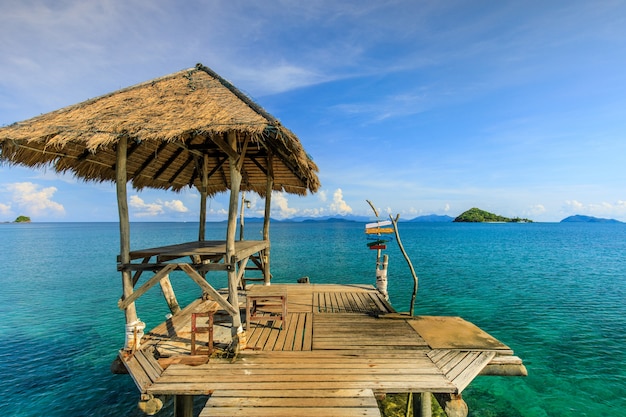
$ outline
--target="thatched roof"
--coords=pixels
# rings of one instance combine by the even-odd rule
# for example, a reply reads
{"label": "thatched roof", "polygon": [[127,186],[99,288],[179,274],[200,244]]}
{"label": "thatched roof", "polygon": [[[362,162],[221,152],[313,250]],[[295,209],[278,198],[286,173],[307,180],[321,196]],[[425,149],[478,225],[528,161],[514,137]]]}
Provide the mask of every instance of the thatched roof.
{"label": "thatched roof", "polygon": [[[99,181],[115,181],[116,143],[125,134],[129,139],[127,170],[129,180],[137,190],[145,187],[178,191],[188,186],[200,186],[199,169],[206,154],[209,162],[209,195],[230,189],[228,158],[227,132],[236,132],[238,153],[246,152],[241,170],[243,177],[241,189],[265,195],[267,173],[274,175],[274,189],[302,195],[317,191],[320,185],[317,175],[318,168],[306,153],[297,137],[235,87],[208,68],[198,63],[196,67],[127,88],[5,127],[0,129],[0,160],[31,167],[51,166],[58,172],[70,171],[81,179]],[[268,168],[268,160],[273,162]]]}

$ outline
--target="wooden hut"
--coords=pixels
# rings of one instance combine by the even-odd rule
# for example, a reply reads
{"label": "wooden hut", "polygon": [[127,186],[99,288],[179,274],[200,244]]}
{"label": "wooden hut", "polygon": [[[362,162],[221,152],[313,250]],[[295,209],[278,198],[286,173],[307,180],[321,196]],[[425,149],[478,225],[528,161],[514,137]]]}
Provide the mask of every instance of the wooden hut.
{"label": "wooden hut", "polygon": [[[150,188],[178,191],[188,187],[197,187],[201,196],[199,243],[205,239],[206,201],[208,196],[227,191],[231,192],[227,234],[222,248],[205,255],[199,252],[208,245],[192,244],[182,248],[196,257],[195,268],[186,270],[233,315],[235,329],[241,331],[237,297],[236,287],[242,266],[252,251],[264,273],[265,283],[269,285],[269,215],[272,191],[281,191],[303,195],[317,191],[320,185],[317,175],[317,167],[304,150],[296,136],[234,86],[207,67],[199,64],[195,67],[124,89],[24,121],[0,129],[0,156],[3,160],[31,167],[49,166],[58,172],[72,172],[75,176],[88,181],[116,181],[120,224],[120,251],[119,268],[123,274],[124,304],[127,324],[138,323],[134,304],[132,272],[139,273],[146,269],[158,270],[160,279],[167,279],[168,269],[159,268],[160,261],[133,266],[130,251],[130,233],[126,185],[129,181],[135,189]],[[253,191],[266,198],[263,241],[250,249],[248,243],[243,256],[236,246],[235,237],[239,191]],[[221,256],[223,262],[217,268],[224,268],[229,274],[229,300],[222,298],[197,276],[216,265],[208,265],[209,261],[216,261]]]}
{"label": "wooden hut", "polygon": [[[240,91],[208,68],[200,65],[20,122],[0,128],[0,161],[32,167],[51,167],[58,172],[69,172],[86,181],[112,181],[116,183],[120,226],[120,253],[117,266],[122,276],[123,295],[117,303],[126,316],[126,343],[119,355],[141,392],[144,411],[154,412],[160,408],[159,396],[176,396],[176,416],[190,416],[192,396],[212,394],[202,415],[379,415],[374,396],[394,392],[420,393],[426,404],[432,392],[452,416],[468,414],[460,393],[478,374],[525,375],[523,364],[508,347],[461,318],[413,317],[396,313],[379,292],[366,286],[299,284],[270,286],[269,216],[272,190],[304,195],[320,188],[316,165],[305,152],[297,137]],[[128,182],[136,189],[149,188],[178,191],[190,186],[198,189],[201,196],[199,240],[158,248],[131,250],[127,192]],[[212,335],[211,316],[218,308],[230,316],[230,349],[235,352],[249,342],[256,347],[244,352],[240,361],[212,359],[198,367],[195,347],[196,315],[209,315],[208,333]],[[252,191],[265,198],[265,217],[262,241],[235,240],[239,192]],[[143,339],[143,324],[138,319],[134,301],[156,284],[160,284],[172,316]],[[231,192],[225,241],[205,241],[206,201],[209,195]],[[202,289],[203,297],[181,309],[168,277],[173,270],[182,270]],[[249,261],[263,273],[262,285],[254,285],[246,294],[246,324],[250,329],[249,341],[243,329],[238,288]],[[205,274],[215,271],[228,274],[228,288],[226,294],[213,288]],[[186,331],[191,340],[184,339],[184,352],[169,348]],[[257,311],[255,302],[268,301],[269,309]],[[145,270],[154,274],[138,285]],[[213,344],[210,335],[206,344],[210,353]],[[424,406],[422,415],[429,416],[429,406]]]}

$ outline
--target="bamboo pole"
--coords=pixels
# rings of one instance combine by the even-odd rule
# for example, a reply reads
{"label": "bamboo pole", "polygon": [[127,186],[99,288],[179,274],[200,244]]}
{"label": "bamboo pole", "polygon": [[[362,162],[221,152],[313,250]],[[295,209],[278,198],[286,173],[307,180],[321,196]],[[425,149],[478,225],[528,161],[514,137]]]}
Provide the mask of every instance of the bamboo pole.
{"label": "bamboo pole", "polygon": [[[120,234],[120,263],[123,265],[130,263],[130,228],[127,193],[127,156],[128,140],[127,136],[123,135],[119,139],[116,152],[116,190],[118,207]],[[132,272],[122,267],[122,278],[123,294],[124,298],[129,297],[133,292],[133,283],[131,273]],[[138,322],[135,304],[133,302],[124,309],[126,321],[127,325]]]}

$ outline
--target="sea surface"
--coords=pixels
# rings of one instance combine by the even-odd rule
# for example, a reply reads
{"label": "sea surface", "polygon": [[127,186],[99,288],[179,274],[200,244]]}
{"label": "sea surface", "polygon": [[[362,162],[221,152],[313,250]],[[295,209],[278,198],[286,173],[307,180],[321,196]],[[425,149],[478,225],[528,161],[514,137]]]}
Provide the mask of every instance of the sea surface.
{"label": "sea surface", "polygon": [[[473,417],[626,416],[626,225],[549,223],[507,224],[399,223],[400,236],[420,280],[414,314],[462,316],[510,346],[525,362],[529,377],[479,377],[462,393]],[[115,267],[119,243],[118,223],[35,223],[27,224],[0,224],[0,416],[144,416],[136,407],[140,395],[129,375],[112,375],[109,366],[124,342],[124,316],[116,304],[121,292],[121,278]],[[375,252],[367,249],[363,223],[275,223],[271,226],[273,282],[295,283],[299,277],[308,276],[313,283],[356,283],[375,284]],[[133,223],[131,227],[132,250],[196,240],[198,223]],[[390,299],[397,311],[408,311],[414,282],[407,264],[395,241],[388,243]],[[162,321],[167,310],[159,290],[151,290],[136,303],[139,317],[151,327]],[[190,301],[199,295],[199,289],[183,274],[172,274],[172,282],[180,301]],[[206,239],[223,239],[226,223],[209,223]],[[260,239],[260,224],[248,223],[245,228],[247,239]],[[208,276],[215,287],[226,286],[225,273]],[[172,415],[171,406],[158,415]]]}

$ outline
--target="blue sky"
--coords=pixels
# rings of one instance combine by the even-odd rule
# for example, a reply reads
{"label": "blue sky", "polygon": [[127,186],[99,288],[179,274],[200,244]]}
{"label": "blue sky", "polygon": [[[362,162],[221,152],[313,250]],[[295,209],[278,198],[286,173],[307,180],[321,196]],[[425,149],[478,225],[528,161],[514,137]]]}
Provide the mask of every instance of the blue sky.
{"label": "blue sky", "polygon": [[[457,215],[474,206],[506,216],[528,217],[537,221],[557,221],[575,213],[626,220],[626,3],[622,1],[436,1],[284,0],[280,1],[70,0],[3,0],[0,16],[0,125],[7,125],[131,85],[203,63],[233,83],[295,132],[320,168],[321,192],[305,197],[278,194],[273,197],[273,217],[373,214],[365,200],[370,199],[385,213],[400,214],[405,220],[424,214]],[[117,221],[114,185],[87,183],[48,171],[0,165],[0,222],[25,214],[37,221]],[[130,190],[131,221],[197,221],[199,196],[194,189],[177,193]],[[228,197],[220,194],[209,201],[209,220],[223,220]],[[247,215],[260,215],[264,204],[257,195],[247,195],[253,204]]]}

